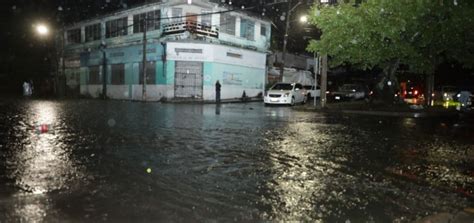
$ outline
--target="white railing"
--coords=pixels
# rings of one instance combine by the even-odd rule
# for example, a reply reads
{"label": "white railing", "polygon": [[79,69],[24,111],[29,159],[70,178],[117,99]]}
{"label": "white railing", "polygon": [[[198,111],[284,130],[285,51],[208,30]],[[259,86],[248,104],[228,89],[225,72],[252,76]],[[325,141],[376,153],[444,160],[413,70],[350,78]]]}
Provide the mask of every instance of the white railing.
{"label": "white railing", "polygon": [[193,21],[183,21],[181,22],[177,22],[166,24],[163,25],[163,34],[165,35],[169,35],[182,33],[188,31],[191,33],[195,33],[199,35],[208,36],[218,38],[219,34],[218,29],[214,27],[214,28],[210,26],[201,24]]}

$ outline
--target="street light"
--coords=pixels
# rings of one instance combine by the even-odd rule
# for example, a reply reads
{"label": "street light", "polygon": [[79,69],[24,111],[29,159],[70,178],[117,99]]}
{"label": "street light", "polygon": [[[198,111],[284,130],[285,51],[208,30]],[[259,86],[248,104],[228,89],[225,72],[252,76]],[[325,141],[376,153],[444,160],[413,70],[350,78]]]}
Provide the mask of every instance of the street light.
{"label": "street light", "polygon": [[308,19],[307,15],[304,15],[300,17],[300,22],[305,23],[309,22],[308,21]]}
{"label": "street light", "polygon": [[46,36],[48,35],[50,31],[47,25],[43,24],[36,24],[38,25],[34,25],[35,30],[38,35],[42,36]]}
{"label": "street light", "polygon": [[303,2],[299,1],[292,7],[292,0],[289,0],[288,3],[288,10],[286,14],[286,19],[285,32],[283,46],[282,59],[280,71],[280,81],[284,80],[283,79],[284,70],[285,64],[286,55],[288,38],[288,33],[290,24],[290,20],[292,12]]}
{"label": "street light", "polygon": [[[34,32],[40,37],[38,38],[45,38],[50,36],[51,34],[56,35],[55,41],[54,46],[55,44],[54,50],[55,50],[54,54],[54,58],[55,62],[54,62],[56,69],[54,80],[54,93],[57,95],[62,95],[58,92],[60,92],[59,85],[59,77],[60,67],[62,71],[63,76],[65,72],[64,49],[65,43],[64,36],[60,30],[55,30],[50,28],[47,24],[42,23],[38,23],[33,25]],[[49,52],[49,54],[53,54],[53,52]]]}

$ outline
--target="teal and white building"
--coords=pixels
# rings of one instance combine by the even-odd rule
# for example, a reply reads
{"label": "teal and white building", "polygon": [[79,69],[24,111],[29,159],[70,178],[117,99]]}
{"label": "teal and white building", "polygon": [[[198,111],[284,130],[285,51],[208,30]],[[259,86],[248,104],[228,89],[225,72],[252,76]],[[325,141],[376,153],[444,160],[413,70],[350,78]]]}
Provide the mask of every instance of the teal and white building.
{"label": "teal and white building", "polygon": [[[240,98],[244,91],[249,98],[263,93],[265,84],[267,53],[270,45],[271,25],[270,21],[255,17],[243,10],[232,10],[219,4],[204,0],[170,0],[143,5],[74,24],[65,28],[64,37],[64,56],[62,72],[65,76],[67,88],[92,97],[100,97],[105,86],[107,97],[115,99],[138,100],[186,99],[207,100],[215,100],[215,84],[218,79],[222,86],[221,99]],[[146,90],[144,98],[143,66],[144,26],[142,22],[146,18]]]}

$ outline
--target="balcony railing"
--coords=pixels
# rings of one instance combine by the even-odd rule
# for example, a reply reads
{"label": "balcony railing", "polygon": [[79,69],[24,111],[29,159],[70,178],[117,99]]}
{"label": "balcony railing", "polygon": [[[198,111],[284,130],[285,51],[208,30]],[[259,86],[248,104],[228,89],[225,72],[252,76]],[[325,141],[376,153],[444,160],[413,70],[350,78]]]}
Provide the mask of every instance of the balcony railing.
{"label": "balcony railing", "polygon": [[200,35],[213,37],[218,38],[219,34],[219,33],[217,28],[202,24],[192,21],[184,21],[180,22],[175,22],[163,25],[163,34],[166,35],[170,35],[183,33],[187,31]]}

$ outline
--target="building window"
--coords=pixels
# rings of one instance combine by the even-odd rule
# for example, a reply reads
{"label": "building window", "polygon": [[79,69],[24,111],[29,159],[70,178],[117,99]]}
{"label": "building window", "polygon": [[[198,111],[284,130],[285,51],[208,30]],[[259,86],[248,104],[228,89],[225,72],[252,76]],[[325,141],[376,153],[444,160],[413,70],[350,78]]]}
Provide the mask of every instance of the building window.
{"label": "building window", "polygon": [[101,84],[100,73],[100,66],[93,66],[89,67],[89,75],[88,84],[91,85]]}
{"label": "building window", "polygon": [[81,29],[79,28],[75,29],[69,30],[67,32],[67,42],[68,44],[81,43]]}
{"label": "building window", "polygon": [[202,10],[202,14],[203,14],[201,17],[201,24],[205,26],[209,26],[209,28],[212,24],[212,16],[213,15],[209,14],[213,12],[210,10]]}
{"label": "building window", "polygon": [[261,36],[265,36],[266,38],[267,34],[267,27],[265,25],[261,24],[260,33]]}
{"label": "building window", "polygon": [[248,19],[243,19],[242,17],[241,22],[241,31],[240,36],[243,38],[250,40],[254,40],[254,31],[255,23],[252,21]]}
{"label": "building window", "polygon": [[123,36],[127,35],[127,28],[128,30],[127,21],[127,17],[125,17],[123,18],[117,19],[109,21],[106,22],[106,38],[110,38],[114,37]]}
{"label": "building window", "polygon": [[227,13],[223,13],[225,14],[221,14],[220,19],[220,32],[226,33],[231,35],[235,35],[236,21],[236,17],[231,15]]}
{"label": "building window", "polygon": [[[146,63],[146,71],[147,77],[146,81],[147,85],[152,85],[156,84],[156,68],[154,60]],[[139,63],[139,84],[143,84],[143,63]]]}
{"label": "building window", "polygon": [[181,8],[172,8],[172,22],[179,22],[183,21],[183,9]]}
{"label": "building window", "polygon": [[85,27],[85,41],[88,42],[98,40],[102,39],[101,38],[101,24],[99,23],[91,25]]}
{"label": "building window", "polygon": [[235,53],[227,52],[227,56],[230,57],[238,58],[242,58],[242,55],[240,54]]}
{"label": "building window", "polygon": [[125,73],[124,64],[112,64],[111,67],[112,76],[111,79],[111,84],[114,85],[121,85],[125,84]]}
{"label": "building window", "polygon": [[136,33],[142,33],[144,30],[143,22],[146,17],[147,23],[147,31],[157,30],[160,29],[160,20],[161,14],[160,10],[156,10],[150,12],[138,14],[133,16],[133,32]]}

